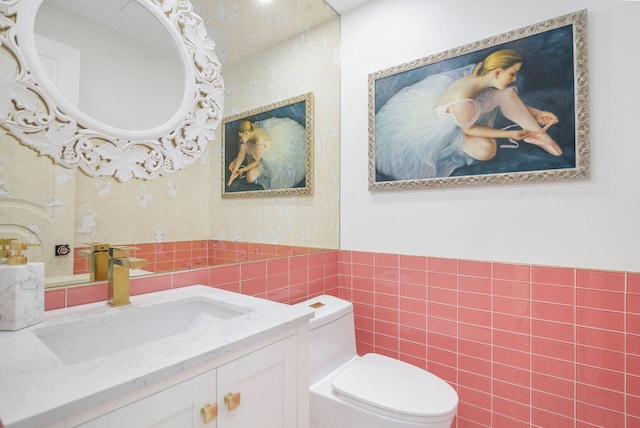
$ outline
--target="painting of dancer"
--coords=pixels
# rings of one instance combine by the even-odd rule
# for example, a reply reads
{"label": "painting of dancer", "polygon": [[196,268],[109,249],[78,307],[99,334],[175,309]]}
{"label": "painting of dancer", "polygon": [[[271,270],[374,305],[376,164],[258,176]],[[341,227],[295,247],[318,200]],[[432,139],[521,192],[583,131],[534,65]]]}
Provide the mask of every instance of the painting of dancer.
{"label": "painting of dancer", "polygon": [[586,77],[586,11],[582,11],[373,74],[369,76],[370,93],[369,106],[369,186],[370,190],[558,180],[587,178],[589,170],[588,112]]}
{"label": "painting of dancer", "polygon": [[313,93],[308,93],[303,95],[228,118],[223,120],[223,197],[243,197],[312,194],[312,179]]}

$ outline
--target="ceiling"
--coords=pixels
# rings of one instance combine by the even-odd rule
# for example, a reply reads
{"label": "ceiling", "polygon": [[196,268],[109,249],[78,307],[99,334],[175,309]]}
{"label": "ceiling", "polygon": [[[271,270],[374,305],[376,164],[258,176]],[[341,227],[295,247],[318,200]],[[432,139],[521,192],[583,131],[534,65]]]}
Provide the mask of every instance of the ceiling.
{"label": "ceiling", "polygon": [[325,0],[338,14],[342,15],[347,12],[360,6],[365,3],[369,2],[371,0]]}
{"label": "ceiling", "polygon": [[[266,4],[253,0],[191,0],[195,12],[202,17],[210,37],[216,44],[216,52],[223,65],[228,66],[269,47],[286,40],[336,17],[336,13],[343,14],[369,1],[365,0],[310,0],[273,0]],[[151,45],[162,38],[156,36],[160,26],[154,25],[153,20],[145,21],[142,15],[146,13],[143,7],[130,0],[43,0],[47,4],[53,4],[78,15],[84,16],[101,25],[107,26]]]}
{"label": "ceiling", "polygon": [[197,12],[203,17],[210,37],[216,42],[218,55],[223,63],[232,64],[241,59],[302,33],[306,30],[316,27],[371,0],[272,0],[267,4],[254,0],[191,0]]}
{"label": "ceiling", "polygon": [[229,66],[236,63],[240,60],[293,37],[332,19],[336,19],[338,15],[322,0],[273,0],[269,3],[261,3],[256,0],[192,0],[195,10],[203,19],[209,35],[216,42],[216,52],[223,65]]}

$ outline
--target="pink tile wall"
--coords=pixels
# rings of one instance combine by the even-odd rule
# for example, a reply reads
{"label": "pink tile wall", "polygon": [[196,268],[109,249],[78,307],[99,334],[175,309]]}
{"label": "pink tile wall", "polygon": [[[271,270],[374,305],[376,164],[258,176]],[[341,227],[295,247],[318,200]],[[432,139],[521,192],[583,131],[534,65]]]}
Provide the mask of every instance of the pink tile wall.
{"label": "pink tile wall", "polygon": [[359,353],[377,352],[403,360],[429,370],[452,384],[459,394],[460,402],[456,427],[616,427],[627,428],[640,427],[640,274],[472,261],[359,252],[340,251],[340,296],[352,300],[355,308],[356,332]]}
{"label": "pink tile wall", "polygon": [[[287,303],[295,303],[322,293],[338,295],[354,302],[358,352],[379,352],[429,370],[451,383],[459,393],[460,405],[455,427],[535,427],[572,428],[603,427],[640,428],[640,274],[567,268],[509,264],[414,256],[344,251],[298,254],[291,248],[278,248],[286,257],[270,260],[253,260],[242,263],[132,279],[132,295],[196,284],[203,284]],[[45,303],[48,310],[106,299],[106,282],[93,285],[47,290]],[[244,251],[251,252],[251,247],[229,249],[226,243],[215,251],[233,251],[223,257],[236,257]]]}

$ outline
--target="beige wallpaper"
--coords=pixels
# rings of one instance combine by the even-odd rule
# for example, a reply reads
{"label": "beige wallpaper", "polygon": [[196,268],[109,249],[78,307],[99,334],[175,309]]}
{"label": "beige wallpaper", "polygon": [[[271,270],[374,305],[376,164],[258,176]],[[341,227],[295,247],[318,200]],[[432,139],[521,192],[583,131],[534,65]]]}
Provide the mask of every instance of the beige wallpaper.
{"label": "beige wallpaper", "polygon": [[173,175],[149,181],[133,180],[123,183],[118,182],[111,178],[91,178],[83,174],[78,175],[77,182],[76,208],[74,229],[75,233],[75,244],[80,246],[87,242],[98,241],[106,241],[112,244],[208,239],[209,231],[209,187],[210,165],[207,159],[201,159],[185,169]]}
{"label": "beige wallpaper", "polygon": [[75,207],[75,185],[78,172],[54,165],[48,157],[38,156],[35,151],[20,144],[17,140],[0,128],[0,238],[14,238],[20,241],[39,244],[39,247],[30,247],[24,253],[29,261],[44,261],[46,265],[46,274],[52,276],[65,275],[72,271],[72,257],[54,257],[55,244],[73,244],[73,230]]}

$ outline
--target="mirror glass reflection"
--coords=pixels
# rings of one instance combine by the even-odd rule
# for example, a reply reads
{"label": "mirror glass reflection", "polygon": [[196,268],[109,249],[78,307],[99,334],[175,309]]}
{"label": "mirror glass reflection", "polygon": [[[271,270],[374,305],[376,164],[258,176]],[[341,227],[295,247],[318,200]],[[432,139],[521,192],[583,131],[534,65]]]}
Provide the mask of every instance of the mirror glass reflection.
{"label": "mirror glass reflection", "polygon": [[[143,247],[137,256],[145,258],[151,253],[144,247],[164,245],[179,247],[186,242],[233,245],[249,245],[256,242],[277,242],[290,253],[262,251],[259,260],[289,255],[338,249],[338,167],[339,85],[339,66],[338,62],[339,18],[322,0],[286,0],[265,6],[253,0],[220,0],[214,4],[208,0],[192,0],[194,10],[202,16],[210,36],[215,42],[225,81],[225,116],[259,107],[288,96],[314,91],[316,119],[315,144],[316,194],[308,198],[222,202],[219,193],[219,142],[211,145],[208,162],[199,162],[171,177],[155,180],[118,183],[108,178],[91,178],[76,170],[69,170],[55,165],[19,144],[4,144],[6,135],[1,133],[0,165],[0,235],[42,244],[29,251],[29,261],[45,261],[47,279],[55,286],[86,283],[88,270],[77,269],[72,257],[53,257],[53,248],[55,244],[70,243],[73,252],[83,248],[87,242],[102,241]],[[177,254],[171,263],[159,263],[168,251],[155,251],[155,264],[147,272],[164,272],[204,267],[200,262],[185,265]],[[255,248],[236,251],[237,258],[213,259],[207,255],[206,266],[250,261]],[[121,126],[127,129],[146,128],[138,122]],[[166,115],[172,115],[177,103],[170,100]],[[332,224],[328,228],[317,224],[320,216]],[[121,103],[120,97],[110,96],[106,104]],[[333,22],[328,30],[313,31],[329,21]],[[44,0],[43,7],[53,6],[56,0]],[[264,231],[244,232],[264,224]],[[63,0],[62,3],[82,3],[88,0]],[[128,116],[140,119],[144,109]],[[170,38],[162,43],[176,50]],[[167,86],[183,88],[174,81]],[[82,92],[78,101],[82,106]]]}
{"label": "mirror glass reflection", "polygon": [[167,122],[178,110],[183,99],[185,77],[183,64],[176,47],[167,29],[142,3],[129,0],[44,0],[38,10],[35,22],[36,46],[41,62],[51,81],[64,97],[90,117],[115,128],[130,130],[146,130],[155,128]]}

